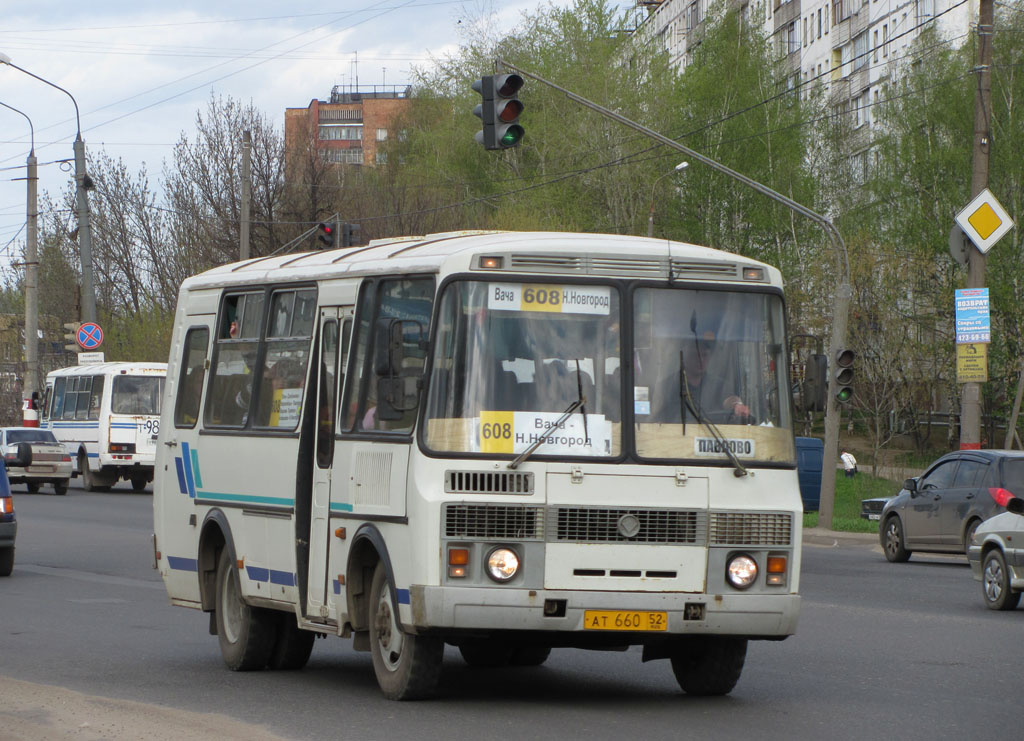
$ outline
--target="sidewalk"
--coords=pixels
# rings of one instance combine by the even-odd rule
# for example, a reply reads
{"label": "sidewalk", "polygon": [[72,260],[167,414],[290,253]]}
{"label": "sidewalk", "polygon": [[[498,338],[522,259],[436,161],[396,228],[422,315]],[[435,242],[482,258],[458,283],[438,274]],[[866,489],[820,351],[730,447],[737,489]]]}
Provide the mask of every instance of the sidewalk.
{"label": "sidewalk", "polygon": [[820,527],[803,529],[803,539],[805,543],[828,546],[851,545],[879,545],[879,537],[877,533],[839,532]]}

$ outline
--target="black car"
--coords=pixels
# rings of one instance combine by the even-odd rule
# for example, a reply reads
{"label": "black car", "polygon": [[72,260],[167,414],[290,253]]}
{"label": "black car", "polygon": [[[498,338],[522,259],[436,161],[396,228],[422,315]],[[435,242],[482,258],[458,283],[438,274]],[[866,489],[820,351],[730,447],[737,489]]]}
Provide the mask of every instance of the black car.
{"label": "black car", "polygon": [[921,476],[907,479],[898,495],[886,502],[880,516],[879,535],[886,558],[894,563],[909,560],[913,551],[965,553],[975,530],[983,521],[1005,511],[1006,502],[1015,495],[1024,494],[1024,452],[1001,450],[962,450],[945,455],[932,464]]}
{"label": "black car", "polygon": [[14,563],[15,541],[17,530],[17,524],[14,511],[13,499],[5,467],[2,459],[0,459],[0,577],[9,576],[12,572]]}

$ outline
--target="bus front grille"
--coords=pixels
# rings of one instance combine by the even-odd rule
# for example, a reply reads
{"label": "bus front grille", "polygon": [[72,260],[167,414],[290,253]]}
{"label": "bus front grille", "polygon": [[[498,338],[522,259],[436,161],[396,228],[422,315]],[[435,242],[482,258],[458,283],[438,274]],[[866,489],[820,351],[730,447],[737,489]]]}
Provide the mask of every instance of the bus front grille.
{"label": "bus front grille", "polygon": [[531,506],[450,503],[445,505],[444,516],[444,533],[447,538],[538,540],[543,536],[544,508]]}
{"label": "bus front grille", "polygon": [[792,541],[792,515],[783,513],[711,512],[709,541],[713,545],[766,546],[789,546]]}
{"label": "bus front grille", "polygon": [[445,492],[463,494],[496,494],[529,495],[533,494],[534,476],[532,472],[504,471],[464,471],[450,470],[445,472]]}
{"label": "bus front grille", "polygon": [[548,542],[607,543],[637,543],[683,545],[706,545],[706,513],[695,511],[628,508],[560,507],[549,520],[547,538]]}

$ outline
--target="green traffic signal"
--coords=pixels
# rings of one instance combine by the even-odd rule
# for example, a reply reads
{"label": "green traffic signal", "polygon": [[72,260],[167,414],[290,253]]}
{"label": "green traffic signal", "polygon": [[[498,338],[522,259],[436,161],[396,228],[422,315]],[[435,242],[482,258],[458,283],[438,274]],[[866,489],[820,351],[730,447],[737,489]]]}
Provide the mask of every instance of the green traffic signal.
{"label": "green traffic signal", "polygon": [[849,349],[840,349],[836,355],[836,363],[835,378],[837,386],[836,397],[837,401],[841,403],[847,403],[851,401],[853,397],[853,393],[852,384],[854,376],[853,364],[855,357],[855,353]]}

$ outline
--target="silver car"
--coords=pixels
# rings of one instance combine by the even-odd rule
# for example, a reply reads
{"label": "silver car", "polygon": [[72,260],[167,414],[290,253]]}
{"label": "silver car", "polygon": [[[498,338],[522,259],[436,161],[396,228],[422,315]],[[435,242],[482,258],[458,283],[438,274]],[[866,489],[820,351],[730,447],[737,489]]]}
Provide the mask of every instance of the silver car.
{"label": "silver car", "polygon": [[51,431],[29,427],[9,427],[0,429],[0,453],[3,457],[7,468],[8,477],[11,484],[25,484],[29,492],[38,492],[42,484],[52,484],[57,495],[66,495],[73,468],[72,461],[64,446],[55,437]]}
{"label": "silver car", "polygon": [[976,529],[967,554],[974,579],[982,582],[982,594],[986,606],[994,610],[1012,610],[1018,605],[1024,585],[1024,498],[1011,498],[1006,504],[1007,511],[984,522]]}

